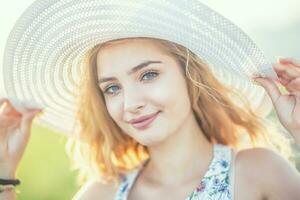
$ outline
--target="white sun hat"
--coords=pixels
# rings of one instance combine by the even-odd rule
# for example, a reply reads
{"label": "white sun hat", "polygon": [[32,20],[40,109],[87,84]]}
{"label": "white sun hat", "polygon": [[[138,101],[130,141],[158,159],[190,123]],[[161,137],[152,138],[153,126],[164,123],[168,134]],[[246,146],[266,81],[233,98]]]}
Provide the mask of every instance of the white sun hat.
{"label": "white sun hat", "polygon": [[197,0],[67,0],[37,0],[21,15],[12,30],[6,44],[3,63],[0,73],[4,81],[4,91],[0,91],[1,96],[39,105],[44,108],[44,114],[35,122],[60,132],[71,133],[73,127],[78,125],[74,116],[76,109],[74,92],[78,86],[82,70],[83,55],[96,44],[115,39],[135,37],[152,37],[172,41],[188,48],[209,64],[212,71],[220,81],[237,89],[250,100],[253,110],[262,116],[266,116],[272,108],[271,100],[263,88],[254,84],[251,79],[252,74],[277,78],[276,74],[262,53],[251,39],[239,28],[226,18]]}

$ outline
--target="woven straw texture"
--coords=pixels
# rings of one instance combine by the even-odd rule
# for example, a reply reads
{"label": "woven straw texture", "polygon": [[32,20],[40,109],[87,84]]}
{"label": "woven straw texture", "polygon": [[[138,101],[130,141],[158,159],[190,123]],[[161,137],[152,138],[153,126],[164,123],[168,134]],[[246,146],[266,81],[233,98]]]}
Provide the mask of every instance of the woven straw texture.
{"label": "woven straw texture", "polygon": [[21,101],[31,101],[46,108],[43,116],[37,119],[37,122],[60,132],[70,133],[73,126],[78,128],[74,116],[76,108],[75,100],[77,94],[74,93],[79,82],[82,69],[83,55],[92,47],[98,43],[119,38],[136,37],[153,37],[172,41],[187,47],[210,65],[213,72],[220,81],[237,89],[250,100],[255,111],[262,115],[268,114],[272,106],[269,98],[263,88],[253,84],[250,78],[255,73],[264,76],[276,77],[276,74],[267,60],[251,39],[239,28],[227,19],[210,8],[197,0],[141,0],[137,1],[131,0],[38,0],[33,3],[20,17],[10,34],[6,45],[3,64],[0,75],[4,77],[5,91],[1,91],[1,95],[9,98],[13,97]]}

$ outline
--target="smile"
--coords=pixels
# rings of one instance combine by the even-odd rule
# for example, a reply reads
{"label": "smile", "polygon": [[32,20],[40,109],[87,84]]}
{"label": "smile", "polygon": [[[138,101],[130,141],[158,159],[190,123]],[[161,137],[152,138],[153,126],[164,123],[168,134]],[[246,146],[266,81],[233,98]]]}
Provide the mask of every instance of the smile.
{"label": "smile", "polygon": [[148,127],[157,117],[160,112],[158,112],[149,118],[145,120],[139,122],[133,123],[131,123],[135,128],[140,129],[144,129]]}

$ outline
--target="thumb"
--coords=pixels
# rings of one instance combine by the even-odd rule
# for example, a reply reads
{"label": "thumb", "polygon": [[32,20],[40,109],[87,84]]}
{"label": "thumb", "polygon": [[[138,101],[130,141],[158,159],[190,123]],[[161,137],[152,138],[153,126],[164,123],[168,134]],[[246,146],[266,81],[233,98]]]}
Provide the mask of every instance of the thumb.
{"label": "thumb", "polygon": [[271,79],[266,77],[267,78],[261,77],[254,77],[256,78],[252,78],[257,82],[258,82],[261,86],[265,88],[265,89],[269,95],[274,105],[277,100],[281,95],[281,93],[278,87],[275,82]]}
{"label": "thumb", "polygon": [[27,134],[29,134],[33,118],[37,115],[36,114],[41,112],[41,110],[39,109],[35,109],[25,113],[22,119],[20,127],[22,131],[25,135],[23,136],[27,137]]}

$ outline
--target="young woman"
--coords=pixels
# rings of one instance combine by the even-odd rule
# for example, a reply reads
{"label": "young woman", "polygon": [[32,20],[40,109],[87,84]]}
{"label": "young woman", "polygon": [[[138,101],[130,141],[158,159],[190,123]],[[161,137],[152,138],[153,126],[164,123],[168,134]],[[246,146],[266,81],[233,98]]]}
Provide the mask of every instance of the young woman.
{"label": "young woman", "polygon": [[[78,103],[77,117],[80,123],[80,134],[74,144],[70,143],[70,152],[74,153],[75,161],[83,161],[86,165],[81,167],[83,173],[88,173],[95,178],[90,179],[75,196],[76,200],[110,199],[114,200],[151,199],[193,200],[200,199],[299,199],[300,175],[292,165],[277,152],[271,150],[273,137],[265,121],[253,111],[249,102],[235,90],[219,81],[211,70],[211,66],[185,46],[169,41],[156,38],[142,37],[132,37],[112,40],[97,44],[86,53]],[[294,59],[282,59],[272,65],[279,79],[259,77],[254,79],[265,88],[272,101],[278,117],[281,123],[293,137],[300,147],[300,63]],[[29,140],[31,123],[35,115],[42,110],[21,104],[15,105],[8,98],[1,98],[0,103],[2,107],[0,118],[1,125],[0,178],[9,180],[14,179],[18,164]],[[6,189],[0,195],[0,199],[15,199],[14,190]],[[283,95],[277,87],[278,82],[288,90],[289,95]],[[286,147],[281,139],[277,147]],[[257,147],[262,143],[270,148]]]}

